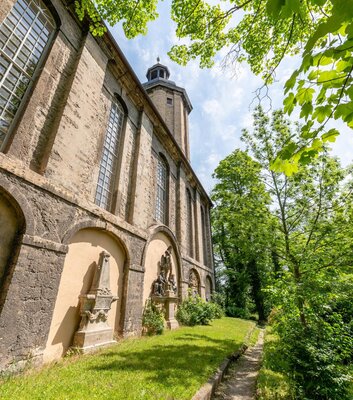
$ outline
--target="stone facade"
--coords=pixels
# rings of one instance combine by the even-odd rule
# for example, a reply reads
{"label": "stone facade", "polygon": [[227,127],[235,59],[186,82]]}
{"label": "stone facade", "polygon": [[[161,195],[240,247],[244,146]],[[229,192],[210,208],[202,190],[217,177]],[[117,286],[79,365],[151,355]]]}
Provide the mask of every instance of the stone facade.
{"label": "stone facade", "polygon": [[[180,301],[188,293],[190,270],[199,277],[201,294],[205,299],[214,288],[214,278],[209,218],[210,201],[189,163],[189,145],[187,117],[192,108],[185,91],[166,79],[162,82],[149,80],[143,88],[109,32],[101,38],[94,38],[78,22],[69,6],[60,0],[41,3],[56,20],[56,27],[42,54],[31,83],[23,97],[0,148],[0,369],[17,368],[29,359],[39,363],[61,357],[72,343],[80,322],[80,298],[89,292],[99,254],[107,251],[110,255],[110,292],[117,298],[108,314],[108,324],[114,331],[114,337],[140,334],[144,303],[151,295],[151,286],[157,277],[160,259],[168,248],[172,249],[172,263],[177,285],[176,297]],[[95,204],[97,185],[113,102],[121,104],[124,114],[109,188],[111,195],[109,207],[104,208]],[[167,218],[164,224],[156,219],[156,203],[158,196],[157,165],[161,156],[167,165],[165,205]],[[6,0],[0,12],[1,30],[15,1]],[[0,52],[0,58],[7,59],[7,55]],[[167,68],[157,63],[158,68]]]}

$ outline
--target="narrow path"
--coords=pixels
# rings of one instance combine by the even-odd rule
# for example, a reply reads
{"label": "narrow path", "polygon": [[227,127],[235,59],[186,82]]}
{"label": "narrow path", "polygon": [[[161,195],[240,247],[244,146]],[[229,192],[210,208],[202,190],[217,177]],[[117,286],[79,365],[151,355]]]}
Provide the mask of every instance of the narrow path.
{"label": "narrow path", "polygon": [[254,347],[248,349],[242,357],[230,367],[224,378],[224,380],[219,386],[212,400],[255,400],[256,380],[260,366],[264,340],[264,329],[261,328],[257,342]]}

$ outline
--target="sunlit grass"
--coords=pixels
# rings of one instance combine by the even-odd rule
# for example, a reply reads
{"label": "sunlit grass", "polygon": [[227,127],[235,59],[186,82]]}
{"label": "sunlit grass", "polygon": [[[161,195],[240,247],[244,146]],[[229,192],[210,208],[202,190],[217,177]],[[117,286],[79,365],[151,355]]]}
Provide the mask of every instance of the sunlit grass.
{"label": "sunlit grass", "polygon": [[267,332],[265,338],[264,350],[262,363],[257,382],[257,400],[288,400],[292,399],[290,386],[287,378],[284,374],[280,372],[283,368],[283,364],[285,361],[276,347],[277,336],[271,334],[270,328],[267,328]]}
{"label": "sunlit grass", "polygon": [[214,372],[226,356],[237,350],[244,341],[247,333],[254,326],[253,322],[230,318],[212,321],[210,326],[184,327],[174,331],[169,331],[160,336],[123,340],[116,345],[93,355],[74,357],[25,375],[6,379],[0,384],[0,400],[82,400],[86,399],[113,400],[123,399],[128,400],[150,399],[157,400],[189,400]]}

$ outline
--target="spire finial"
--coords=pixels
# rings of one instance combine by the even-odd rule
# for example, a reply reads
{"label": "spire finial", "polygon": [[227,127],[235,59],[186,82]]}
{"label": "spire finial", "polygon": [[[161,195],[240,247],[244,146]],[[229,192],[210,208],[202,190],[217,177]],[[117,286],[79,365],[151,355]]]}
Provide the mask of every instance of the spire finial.
{"label": "spire finial", "polygon": [[157,57],[157,63],[161,62],[160,61],[160,57],[158,55]]}

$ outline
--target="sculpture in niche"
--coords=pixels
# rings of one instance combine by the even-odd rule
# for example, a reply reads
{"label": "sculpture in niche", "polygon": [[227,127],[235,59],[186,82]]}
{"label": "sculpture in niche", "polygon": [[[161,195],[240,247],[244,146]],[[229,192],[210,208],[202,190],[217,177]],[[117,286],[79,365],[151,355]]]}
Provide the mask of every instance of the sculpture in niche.
{"label": "sculpture in niche", "polygon": [[192,296],[199,295],[200,295],[199,280],[198,276],[196,271],[192,269],[189,274],[189,289],[192,295]]}
{"label": "sculpture in niche", "polygon": [[113,336],[113,329],[107,324],[108,313],[111,308],[111,304],[119,298],[114,296],[110,289],[110,254],[103,251],[100,255],[100,261],[97,266],[90,291],[86,294],[80,296],[80,312],[81,320],[79,328],[75,335],[73,345],[87,351],[96,347],[102,346],[114,343]]}
{"label": "sculpture in niche", "polygon": [[159,271],[157,279],[152,283],[152,301],[159,306],[165,311],[165,317],[168,327],[171,329],[178,327],[178,323],[175,318],[175,310],[178,299],[176,295],[178,290],[176,281],[172,266],[172,248],[170,245],[161,257],[161,261],[159,263]]}
{"label": "sculpture in niche", "polygon": [[176,295],[177,291],[177,287],[175,279],[175,275],[172,272],[172,257],[171,259],[172,248],[170,245],[162,256],[159,265],[160,265],[160,269],[158,277],[153,283],[152,288],[152,296],[167,296]]}

